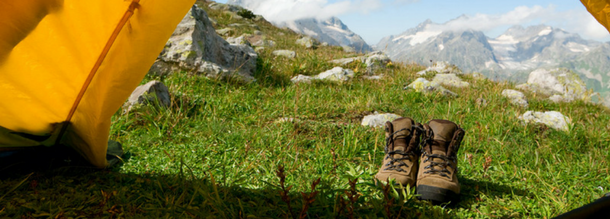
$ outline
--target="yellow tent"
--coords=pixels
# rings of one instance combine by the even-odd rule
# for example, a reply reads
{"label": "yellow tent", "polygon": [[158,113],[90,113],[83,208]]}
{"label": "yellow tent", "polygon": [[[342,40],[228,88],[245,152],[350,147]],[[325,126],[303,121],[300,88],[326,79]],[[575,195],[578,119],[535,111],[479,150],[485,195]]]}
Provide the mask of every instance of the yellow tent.
{"label": "yellow tent", "polygon": [[581,3],[586,7],[590,14],[591,14],[596,18],[599,23],[603,25],[606,29],[610,31],[610,0],[581,0]]}
{"label": "yellow tent", "polygon": [[106,154],[111,116],[116,112],[145,75],[177,25],[193,4],[194,0],[13,0],[0,2],[0,151],[4,151],[36,146],[68,145],[74,148],[96,167],[107,166]]}

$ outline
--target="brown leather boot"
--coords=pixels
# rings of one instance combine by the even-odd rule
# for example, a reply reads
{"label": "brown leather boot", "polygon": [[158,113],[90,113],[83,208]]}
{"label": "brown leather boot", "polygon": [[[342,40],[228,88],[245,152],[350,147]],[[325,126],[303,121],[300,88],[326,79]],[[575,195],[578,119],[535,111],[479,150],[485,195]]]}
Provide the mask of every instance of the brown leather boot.
{"label": "brown leather boot", "polygon": [[420,199],[433,201],[435,203],[444,203],[450,201],[454,203],[459,199],[460,187],[457,176],[457,154],[462,140],[465,133],[458,125],[453,122],[445,120],[431,120],[428,124],[424,125],[425,132],[424,136],[417,181],[417,193]]}
{"label": "brown leather boot", "polygon": [[404,186],[409,185],[414,188],[416,180],[418,167],[418,159],[421,152],[419,145],[422,131],[421,124],[416,125],[414,120],[410,118],[400,118],[390,122],[386,122],[385,128],[386,136],[386,140],[385,155],[383,163],[375,177],[380,181],[385,182],[390,179],[395,179],[395,182]]}

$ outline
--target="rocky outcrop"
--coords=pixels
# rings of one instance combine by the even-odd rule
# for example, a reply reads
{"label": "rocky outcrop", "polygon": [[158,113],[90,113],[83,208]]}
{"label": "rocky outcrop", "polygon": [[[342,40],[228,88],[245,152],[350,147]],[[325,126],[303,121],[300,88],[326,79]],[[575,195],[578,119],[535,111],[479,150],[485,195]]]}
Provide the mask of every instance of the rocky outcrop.
{"label": "rocky outcrop", "polygon": [[510,89],[506,89],[502,91],[502,96],[503,96],[509,99],[511,103],[522,107],[526,109],[529,105],[527,100],[525,96],[522,92],[515,90]]}
{"label": "rocky outcrop", "polygon": [[570,128],[569,125],[571,122],[570,118],[566,117],[561,113],[556,111],[540,112],[528,111],[523,115],[518,118],[527,123],[533,123],[544,124],[549,127],[559,130],[565,131],[569,131]]}
{"label": "rocky outcrop", "polygon": [[394,114],[388,113],[380,114],[377,112],[373,113],[375,114],[365,116],[362,121],[361,124],[363,126],[377,127],[381,127],[384,126],[387,121],[392,121],[396,119],[401,118],[401,116]]}
{"label": "rocky outcrop", "polygon": [[427,80],[424,78],[417,78],[417,79],[403,89],[409,90],[411,89],[417,92],[429,93],[434,92],[439,92],[447,96],[457,97],[459,95],[445,88],[438,83],[436,82],[431,82]]}
{"label": "rocky outcrop", "polygon": [[161,82],[157,81],[151,81],[143,85],[137,87],[132,93],[125,104],[123,106],[123,112],[125,113],[131,111],[131,109],[140,105],[144,105],[151,104],[165,107],[169,107],[171,103],[171,100],[168,88]]}
{"label": "rocky outcrop", "polygon": [[582,100],[589,101],[590,97],[590,94],[586,87],[585,83],[580,78],[577,74],[565,68],[559,68],[550,70],[542,69],[538,69],[530,73],[528,79],[527,84],[518,85],[517,88],[551,96],[551,100],[555,102],[570,102],[576,100]]}
{"label": "rocky outcrop", "polygon": [[251,82],[255,80],[251,75],[255,72],[257,56],[256,52],[247,44],[231,44],[219,36],[216,32],[205,11],[194,5],[188,13],[179,24],[151,69],[150,73],[162,75],[180,71],[185,71],[204,75],[208,77],[219,78],[233,78],[247,82]]}
{"label": "rocky outcrop", "polygon": [[351,80],[354,76],[354,72],[352,70],[348,69],[344,69],[341,67],[336,67],[332,69],[321,73],[315,76],[297,75],[290,80],[294,83],[309,83],[313,80],[327,80],[331,81],[342,82]]}

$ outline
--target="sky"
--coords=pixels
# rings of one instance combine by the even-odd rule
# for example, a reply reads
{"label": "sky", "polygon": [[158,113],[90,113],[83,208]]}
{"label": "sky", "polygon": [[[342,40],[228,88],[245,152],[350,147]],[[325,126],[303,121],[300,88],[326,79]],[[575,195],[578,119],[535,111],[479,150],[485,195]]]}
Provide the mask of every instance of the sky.
{"label": "sky", "polygon": [[[470,29],[482,31],[488,36],[494,38],[500,35],[510,27],[514,25],[521,25],[525,27],[533,25],[544,24],[563,29],[569,32],[580,34],[582,38],[603,41],[610,41],[610,33],[590,15],[579,0],[512,0],[508,1],[476,0],[325,0],[244,0],[251,1],[253,13],[263,15],[267,20],[280,22],[290,20],[313,17],[323,19],[333,16],[339,17],[352,31],[360,35],[368,44],[375,45],[381,38],[392,35],[397,35],[429,19],[435,23],[439,23],[438,28],[455,30],[462,29]],[[226,3],[226,0],[217,0],[217,2]]]}

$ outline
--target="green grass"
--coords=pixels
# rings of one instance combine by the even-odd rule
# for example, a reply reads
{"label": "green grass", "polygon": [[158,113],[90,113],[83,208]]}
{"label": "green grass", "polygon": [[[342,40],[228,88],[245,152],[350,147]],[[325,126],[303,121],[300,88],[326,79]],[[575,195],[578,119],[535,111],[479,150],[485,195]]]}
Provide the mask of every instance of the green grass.
{"label": "green grass", "polygon": [[[423,66],[396,64],[379,72],[386,76],[380,81],[371,81],[358,78],[346,83],[315,82],[311,84],[292,85],[288,79],[298,74],[312,75],[335,67],[327,61],[354,55],[345,53],[338,47],[301,48],[293,43],[300,37],[287,30],[276,29],[266,22],[232,21],[220,12],[207,10],[210,16],[218,20],[218,29],[234,22],[253,22],[278,45],[262,51],[258,62],[257,83],[246,85],[177,72],[165,77],[147,77],[142,83],[155,79],[163,81],[172,93],[172,106],[168,108],[144,107],[125,115],[118,113],[112,118],[111,139],[121,142],[127,154],[120,166],[106,171],[76,166],[61,159],[54,159],[51,167],[19,168],[24,162],[0,167],[0,218],[238,218],[253,217],[290,218],[292,212],[298,216],[303,208],[303,193],[312,193],[311,184],[317,179],[321,180],[315,189],[318,193],[306,212],[306,218],[350,217],[350,210],[358,218],[388,217],[387,207],[391,217],[456,218],[549,218],[596,200],[610,189],[609,161],[610,117],[608,110],[596,105],[581,102],[557,104],[527,92],[531,110],[541,111],[556,110],[572,118],[574,125],[569,132],[558,131],[539,125],[524,125],[516,118],[527,110],[511,104],[499,94],[506,88],[514,88],[514,84],[464,78],[473,85],[469,88],[449,88],[461,96],[453,99],[437,94],[423,94],[402,90],[405,85],[416,78],[415,74]],[[413,118],[422,123],[434,118],[448,119],[461,125],[467,132],[458,155],[459,178],[462,190],[461,201],[454,207],[436,206],[417,200],[412,189],[391,189],[386,193],[372,182],[383,157],[384,130],[360,126],[361,117],[375,111],[393,113]],[[285,168],[285,186],[289,187],[290,209],[281,196],[280,179],[276,172],[281,165]],[[272,49],[290,49],[297,52],[297,58],[291,60],[272,56]],[[489,102],[485,108],[475,105],[476,98],[484,98]],[[363,75],[362,62],[348,66]],[[247,26],[237,28],[235,37],[250,30]],[[294,118],[293,122],[275,122],[284,117]],[[354,178],[357,183],[353,189],[348,182]]]}

